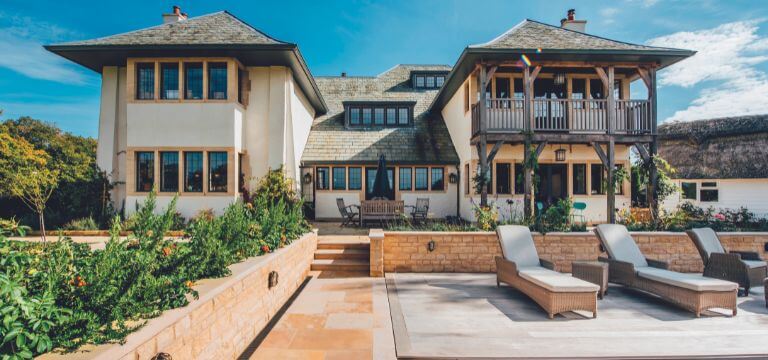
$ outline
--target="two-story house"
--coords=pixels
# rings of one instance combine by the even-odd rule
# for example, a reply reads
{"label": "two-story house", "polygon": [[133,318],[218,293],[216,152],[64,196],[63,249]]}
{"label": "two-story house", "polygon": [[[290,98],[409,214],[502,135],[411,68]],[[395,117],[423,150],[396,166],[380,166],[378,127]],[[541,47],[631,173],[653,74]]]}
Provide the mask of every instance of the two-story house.
{"label": "two-story house", "polygon": [[[491,41],[465,48],[455,65],[399,65],[375,77],[312,77],[296,45],[275,40],[225,12],[188,19],[176,8],[164,25],[98,39],[48,46],[49,50],[103,74],[98,161],[117,183],[112,199],[129,211],[154,186],[165,201],[178,192],[180,209],[187,216],[203,208],[221,209],[236,198],[244,180],[284,164],[320,220],[339,218],[337,198],[353,205],[370,198],[379,156],[385,155],[392,192],[388,197],[413,205],[417,198],[429,198],[431,216],[473,218],[473,206],[494,202],[504,211],[516,212],[518,216],[566,197],[586,204],[585,217],[592,222],[614,221],[614,209],[630,206],[629,181],[613,181],[618,168],[628,169],[632,146],[648,164],[656,152],[656,71],[694,54],[690,51],[631,44],[586,34],[586,21],[576,19],[573,11],[556,27],[527,19]],[[630,99],[631,83],[645,84],[647,97]],[[479,173],[488,183],[476,192],[473,179]]]}
{"label": "two-story house", "polygon": [[51,51],[101,74],[102,78],[97,157],[98,166],[109,174],[114,184],[112,199],[116,208],[131,213],[154,187],[158,192],[158,203],[163,206],[178,193],[178,210],[188,218],[202,209],[221,210],[240,196],[240,190],[249,179],[263,175],[271,168],[285,167],[287,174],[298,181],[300,161],[313,120],[327,111],[323,98],[297,46],[268,36],[225,11],[187,19],[177,6],[172,13],[163,15],[163,24],[154,27],[95,39],[45,46]]}

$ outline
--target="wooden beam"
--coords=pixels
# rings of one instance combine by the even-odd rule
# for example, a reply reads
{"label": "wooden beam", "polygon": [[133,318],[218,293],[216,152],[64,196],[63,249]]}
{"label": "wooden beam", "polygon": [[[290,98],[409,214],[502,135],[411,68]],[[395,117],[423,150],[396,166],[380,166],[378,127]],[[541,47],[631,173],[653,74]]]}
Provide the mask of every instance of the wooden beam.
{"label": "wooden beam", "polygon": [[599,143],[595,142],[592,142],[591,144],[595,151],[601,161],[602,165],[607,167],[608,165],[608,158]]}
{"label": "wooden beam", "polygon": [[535,152],[535,158],[538,159],[547,144],[547,141],[545,141],[538,144],[537,145]]}
{"label": "wooden beam", "polygon": [[526,132],[531,132],[533,128],[532,100],[532,85],[530,73],[530,68],[526,66],[523,70],[523,82],[524,90],[523,101],[524,105],[523,109],[525,122],[524,123],[524,128]]}
{"label": "wooden beam", "polygon": [[602,67],[595,67],[595,71],[602,81],[605,90],[606,89],[610,89],[608,76],[607,75],[605,71]]}
{"label": "wooden beam", "polygon": [[[604,87],[604,91],[606,95],[607,101],[607,132],[610,136],[613,134],[617,124],[616,113],[616,101],[614,91],[615,74],[615,70],[613,66],[609,66],[607,74],[607,86]],[[612,137],[609,142],[613,143],[614,139]]]}
{"label": "wooden beam", "polygon": [[[534,62],[536,65],[540,65],[544,67],[562,67],[585,68],[603,67],[612,66],[619,68],[631,69],[640,67],[649,68],[657,66],[653,63],[641,62],[637,63],[631,62],[602,62],[588,61],[584,62],[574,61],[557,61],[542,60]],[[508,61],[494,62],[492,63],[501,66],[520,66],[519,60],[514,61]]]}
{"label": "wooden beam", "polygon": [[651,81],[650,76],[648,70],[645,69],[641,67],[636,69],[638,70],[637,71],[639,76],[643,81],[646,86],[649,90],[650,93],[651,84]]}
{"label": "wooden beam", "polygon": [[480,206],[483,207],[487,206],[488,187],[485,178],[489,169],[487,157],[487,122],[486,99],[486,86],[488,81],[487,72],[487,68],[481,65],[479,79],[482,86],[480,90],[480,98],[478,104],[480,115],[480,142],[478,146],[480,147],[478,155],[479,156],[480,170],[479,172],[483,180],[483,185],[481,188],[481,195]]}
{"label": "wooden beam", "polygon": [[540,72],[543,66],[537,65],[533,70],[530,75],[530,79],[529,80],[531,83],[532,86],[536,78]]}
{"label": "wooden beam", "polygon": [[500,148],[504,143],[504,141],[499,141],[494,144],[494,145],[491,151],[489,152],[487,162],[492,163]]}
{"label": "wooden beam", "polygon": [[523,166],[524,170],[524,215],[525,219],[534,219],[533,194],[533,189],[532,182],[533,178],[531,169],[526,169],[526,164],[530,164],[531,150],[531,144],[530,139],[526,138],[524,144],[524,162]]}
{"label": "wooden beam", "polygon": [[635,143],[634,145],[643,162],[643,163],[647,165],[651,160],[650,154],[649,153],[644,144],[640,143]]}
{"label": "wooden beam", "polygon": [[616,190],[614,186],[615,180],[615,152],[614,141],[611,139],[608,144],[607,155],[608,164],[606,168],[607,170],[607,181],[608,185],[607,198],[607,217],[608,223],[613,224],[616,222],[616,215],[615,196]]}
{"label": "wooden beam", "polygon": [[[497,64],[493,66],[491,66],[488,71],[487,76],[486,76],[489,83],[491,83],[490,82],[498,68]],[[487,84],[486,85],[487,87]]]}

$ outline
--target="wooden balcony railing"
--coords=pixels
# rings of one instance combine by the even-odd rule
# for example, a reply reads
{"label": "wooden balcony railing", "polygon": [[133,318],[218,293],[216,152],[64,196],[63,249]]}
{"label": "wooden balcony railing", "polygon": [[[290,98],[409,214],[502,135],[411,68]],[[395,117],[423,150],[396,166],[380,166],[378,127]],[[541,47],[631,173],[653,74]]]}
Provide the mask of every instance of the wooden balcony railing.
{"label": "wooden balcony railing", "polygon": [[[536,132],[593,133],[604,134],[609,133],[608,120],[608,102],[604,99],[534,99],[532,103],[533,122],[531,131]],[[526,122],[523,99],[490,99],[486,101],[487,121],[486,132],[491,133],[519,133],[526,130]],[[649,100],[615,100],[615,119],[611,133],[620,134],[650,134],[652,130],[652,124]],[[472,108],[472,131],[473,137],[481,132],[480,121],[480,107],[475,104]]]}

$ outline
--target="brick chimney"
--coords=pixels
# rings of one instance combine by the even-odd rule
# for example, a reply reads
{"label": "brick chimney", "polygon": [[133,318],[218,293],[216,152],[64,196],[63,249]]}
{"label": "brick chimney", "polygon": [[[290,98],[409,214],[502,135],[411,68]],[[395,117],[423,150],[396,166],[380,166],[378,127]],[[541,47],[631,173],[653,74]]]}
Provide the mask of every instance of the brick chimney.
{"label": "brick chimney", "polygon": [[178,22],[183,21],[187,19],[187,15],[186,13],[182,13],[180,7],[174,5],[172,9],[172,13],[168,14],[162,14],[163,22],[165,24]]}
{"label": "brick chimney", "polygon": [[576,20],[575,15],[575,9],[569,9],[567,13],[567,17],[561,20],[561,28],[565,29],[584,33],[586,29],[586,25],[587,21],[585,20]]}

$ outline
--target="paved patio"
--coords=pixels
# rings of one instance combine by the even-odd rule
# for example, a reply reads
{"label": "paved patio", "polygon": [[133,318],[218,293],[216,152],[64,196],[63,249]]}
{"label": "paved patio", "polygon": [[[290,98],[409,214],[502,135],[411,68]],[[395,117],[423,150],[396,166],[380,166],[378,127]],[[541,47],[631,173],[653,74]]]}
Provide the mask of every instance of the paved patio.
{"label": "paved patio", "polygon": [[739,312],[735,318],[714,312],[708,312],[698,319],[691,313],[676,308],[653,297],[617,286],[611,287],[605,299],[598,302],[598,319],[590,319],[587,314],[567,313],[549,321],[545,312],[521,293],[509,287],[495,288],[495,274],[461,274],[391,273],[386,276],[398,356],[412,358],[426,357],[463,358],[509,358],[548,357],[552,358],[607,357],[652,357],[661,358],[699,356],[718,358],[742,355],[765,358],[768,354],[768,314],[761,289],[750,296],[739,298]]}

